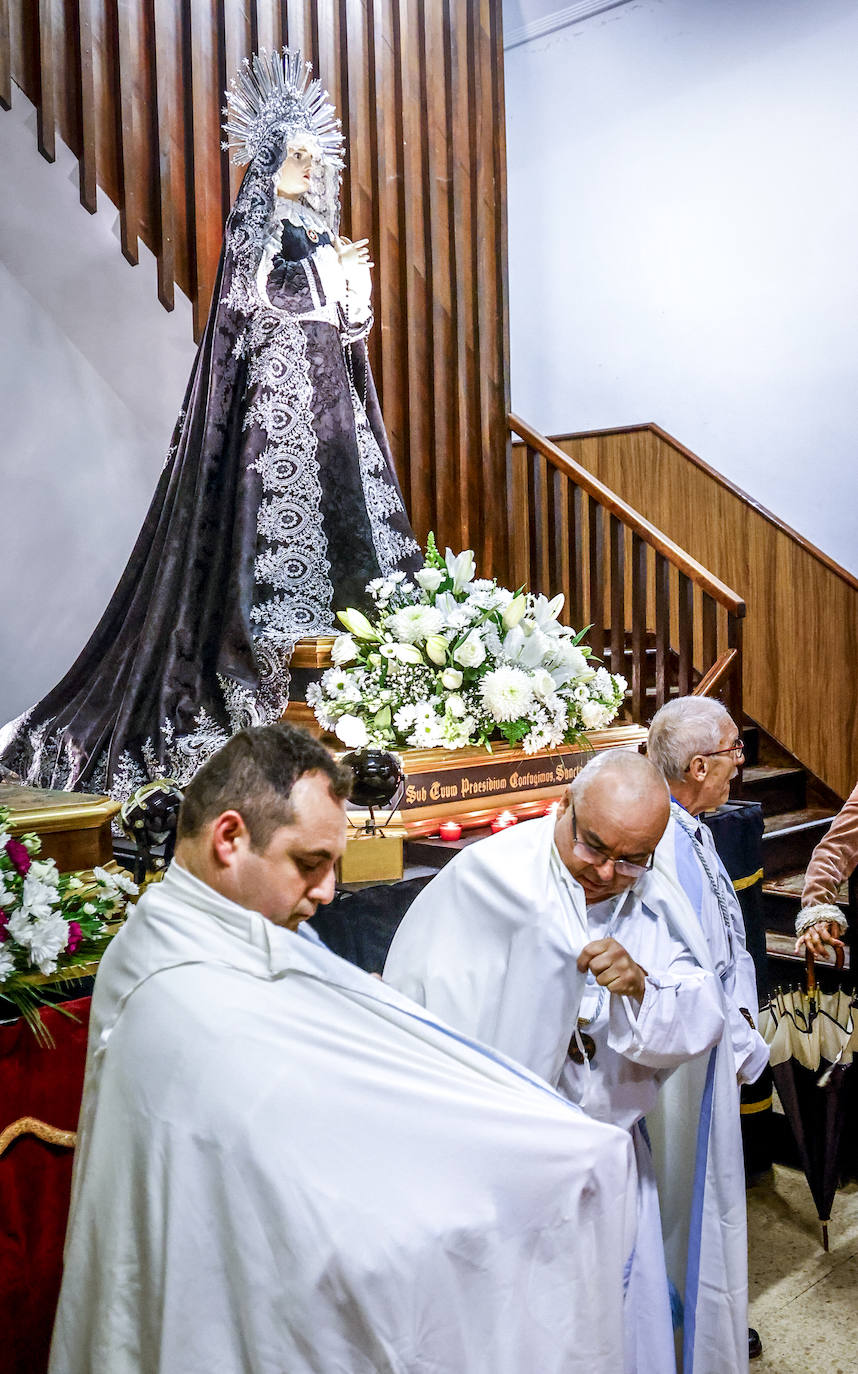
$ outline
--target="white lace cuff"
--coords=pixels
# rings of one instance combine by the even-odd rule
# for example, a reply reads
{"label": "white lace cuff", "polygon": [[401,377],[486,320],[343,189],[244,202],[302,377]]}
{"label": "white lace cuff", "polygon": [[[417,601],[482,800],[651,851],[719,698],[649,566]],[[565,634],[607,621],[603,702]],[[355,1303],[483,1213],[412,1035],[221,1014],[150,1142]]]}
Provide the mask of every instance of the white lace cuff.
{"label": "white lace cuff", "polygon": [[830,922],[837,925],[840,934],[845,933],[848,927],[843,911],[838,906],[830,904],[820,904],[803,908],[796,919],[796,935],[800,936],[819,922]]}

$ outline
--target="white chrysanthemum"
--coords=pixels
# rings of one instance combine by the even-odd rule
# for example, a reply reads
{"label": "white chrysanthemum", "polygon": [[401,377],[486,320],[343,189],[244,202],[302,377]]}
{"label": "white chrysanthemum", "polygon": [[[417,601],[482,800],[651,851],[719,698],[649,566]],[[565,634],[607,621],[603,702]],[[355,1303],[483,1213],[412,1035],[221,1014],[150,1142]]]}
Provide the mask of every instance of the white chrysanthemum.
{"label": "white chrysanthemum", "polygon": [[599,667],[596,672],[594,678],[591,683],[591,690],[596,695],[602,698],[613,698],[614,692],[613,682],[611,676],[604,667]]}
{"label": "white chrysanthemum", "polygon": [[17,898],[16,894],[5,886],[3,873],[0,871],[0,909],[15,905]]}
{"label": "white chrysanthemum", "polygon": [[418,604],[405,607],[391,615],[387,621],[386,628],[392,632],[398,640],[408,644],[413,644],[439,632],[443,625],[443,615],[432,606]]}
{"label": "white chrysanthemum", "polygon": [[535,706],[531,677],[519,668],[502,667],[488,672],[480,683],[481,696],[493,719],[498,722],[506,722],[528,717]]}
{"label": "white chrysanthemum", "polygon": [[29,954],[30,962],[38,967],[41,973],[48,974],[55,972],[58,958],[66,949],[69,934],[68,925],[64,918],[56,912],[35,921],[31,928],[29,943]]}
{"label": "white chrysanthemum", "polygon": [[97,866],[93,868],[93,876],[100,885],[113,889],[117,888],[114,875],[101,867]]}
{"label": "white chrysanthemum", "polygon": [[7,935],[15,942],[25,947],[29,947],[32,925],[28,912],[19,907],[10,915],[6,927]]}
{"label": "white chrysanthemum", "polygon": [[624,696],[628,688],[628,683],[624,676],[620,674],[613,674],[613,678],[616,694],[620,697]]}
{"label": "white chrysanthemum", "polygon": [[91,901],[83,904],[82,910],[84,914],[91,916],[97,914],[97,908]]}
{"label": "white chrysanthemum", "polygon": [[4,982],[15,969],[15,960],[10,950],[4,945],[0,945],[0,982]]}
{"label": "white chrysanthemum", "polygon": [[59,880],[59,872],[54,861],[50,860],[32,860],[27,877],[36,879],[48,886],[57,888]]}
{"label": "white chrysanthemum", "polygon": [[38,878],[28,874],[24,880],[21,896],[21,907],[26,913],[34,918],[41,918],[49,916],[52,912],[54,903],[57,898],[57,889],[51,885],[44,883]]}
{"label": "white chrysanthemum", "polygon": [[394,722],[398,730],[404,734],[411,728],[416,718],[416,706],[410,703],[406,703],[397,710],[394,716]]}
{"label": "white chrysanthemum", "polygon": [[0,853],[4,850],[7,843],[12,838],[9,832],[0,829]]}
{"label": "white chrysanthemum", "polygon": [[444,723],[442,719],[433,713],[432,718],[424,717],[416,721],[409,739],[415,747],[424,748],[436,747],[444,743]]}
{"label": "white chrysanthemum", "polygon": [[113,875],[116,886],[126,895],[135,896],[139,895],[139,887],[133,880],[122,873],[117,873]]}
{"label": "white chrysanthemum", "polygon": [[82,888],[85,884],[75,875],[68,877],[67,888],[76,890]]}
{"label": "white chrysanthemum", "polygon": [[369,741],[369,735],[365,724],[359,717],[347,713],[340,717],[336,724],[335,731],[337,737],[350,749],[364,747]]}

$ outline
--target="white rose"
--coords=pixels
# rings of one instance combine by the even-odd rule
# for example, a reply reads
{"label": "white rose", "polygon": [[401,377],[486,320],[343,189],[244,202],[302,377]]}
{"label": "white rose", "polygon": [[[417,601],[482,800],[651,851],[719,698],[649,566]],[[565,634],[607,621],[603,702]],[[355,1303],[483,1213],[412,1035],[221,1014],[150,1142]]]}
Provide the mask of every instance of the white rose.
{"label": "white rose", "polygon": [[554,679],[548,671],[539,667],[533,673],[531,679],[531,683],[534,694],[539,700],[545,700],[554,693],[555,687]]}
{"label": "white rose", "polygon": [[588,729],[598,729],[603,727],[609,714],[602,705],[595,701],[582,702],[580,710],[583,724]]}
{"label": "white rose", "polygon": [[463,674],[460,670],[452,668],[447,668],[441,673],[440,678],[441,683],[445,689],[455,691],[460,687],[463,681]]}
{"label": "white rose", "polygon": [[468,635],[464,641],[453,653],[453,659],[464,668],[479,667],[485,659],[486,653],[484,645],[479,635],[473,632]]}
{"label": "white rose", "polygon": [[415,580],[425,592],[435,593],[444,579],[444,574],[436,568],[428,567],[418,571],[415,575]]}
{"label": "white rose", "polygon": [[331,648],[331,660],[337,667],[353,662],[358,655],[353,637],[349,634],[342,634],[337,636]]}
{"label": "white rose", "polygon": [[369,737],[365,723],[358,717],[351,714],[345,714],[337,721],[335,731],[336,735],[347,748],[351,749],[364,747],[368,743]]}
{"label": "white rose", "polygon": [[445,709],[448,714],[459,719],[463,719],[467,713],[467,707],[462,697],[455,694],[446,699],[445,705]]}

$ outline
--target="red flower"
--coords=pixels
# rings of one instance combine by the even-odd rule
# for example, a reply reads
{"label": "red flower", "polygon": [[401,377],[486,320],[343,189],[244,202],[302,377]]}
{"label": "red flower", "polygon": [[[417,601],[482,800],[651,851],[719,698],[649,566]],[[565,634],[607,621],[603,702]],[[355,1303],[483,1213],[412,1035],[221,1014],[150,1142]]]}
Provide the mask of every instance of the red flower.
{"label": "red flower", "polygon": [[80,944],[83,938],[83,933],[80,924],[75,921],[68,922],[69,934],[68,941],[65,952],[69,954],[73,954]]}
{"label": "red flower", "polygon": [[15,839],[9,839],[4,847],[11,862],[21,876],[26,876],[31,864],[31,857],[25,846],[19,841]]}
{"label": "red flower", "polygon": [[0,943],[5,942],[9,937],[6,928],[9,918],[8,913],[0,909]]}

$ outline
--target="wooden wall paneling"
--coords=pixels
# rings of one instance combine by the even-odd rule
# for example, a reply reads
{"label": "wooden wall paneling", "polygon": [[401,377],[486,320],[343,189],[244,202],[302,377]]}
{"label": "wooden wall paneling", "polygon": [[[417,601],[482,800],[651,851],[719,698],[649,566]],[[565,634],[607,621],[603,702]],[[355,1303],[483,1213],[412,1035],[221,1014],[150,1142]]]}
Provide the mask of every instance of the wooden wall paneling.
{"label": "wooden wall paneling", "polygon": [[118,126],[121,155],[120,212],[120,240],[123,255],[130,264],[136,265],[139,259],[138,238],[140,234],[141,200],[144,170],[140,142],[141,95],[139,73],[143,58],[136,21],[138,7],[134,0],[116,0],[116,62],[119,90]]}
{"label": "wooden wall paneling", "polygon": [[340,28],[340,0],[316,0],[317,46],[317,60],[315,73],[321,80],[327,91],[341,121],[347,152],[346,163],[342,176],[342,189],[341,202],[343,213],[343,230],[348,237],[354,238],[350,223],[351,218],[350,189],[352,141],[349,125],[348,90],[348,59],[345,49],[345,35]]}
{"label": "wooden wall paneling", "polygon": [[[224,93],[228,90],[230,82],[235,79],[243,61],[253,53],[252,30],[250,15],[250,6],[231,0],[224,7],[223,43],[225,76]],[[226,168],[226,176],[228,181],[230,204],[235,200],[246,168],[232,162],[233,150],[228,153],[228,164]],[[227,100],[223,99],[221,109],[221,125],[225,117],[222,112]],[[226,135],[222,133],[220,141],[226,141]]]}
{"label": "wooden wall paneling", "polygon": [[[280,0],[256,0],[255,6],[256,14],[256,37],[258,49],[265,49],[270,52],[278,51],[282,47]],[[235,0],[228,0],[226,7],[225,21],[229,23],[229,10],[236,8]]]}
{"label": "wooden wall paneling", "polygon": [[81,204],[92,214],[97,210],[98,171],[96,141],[96,119],[92,9],[97,0],[78,0],[78,30],[80,97],[79,195]]}
{"label": "wooden wall paneling", "polygon": [[405,319],[403,323],[403,341],[407,357],[407,405],[410,514],[418,539],[424,540],[432,522],[435,508],[432,463],[433,414],[431,400],[433,395],[430,284],[431,264],[428,260],[424,213],[427,196],[427,168],[421,138],[421,102],[413,97],[423,89],[419,38],[422,22],[422,0],[399,0],[393,14],[398,20],[395,42],[400,83],[398,106],[403,154],[404,237],[399,248],[405,252]]}
{"label": "wooden wall paneling", "polygon": [[198,341],[205,326],[222,240],[223,225],[222,212],[221,113],[219,47],[223,46],[222,20],[224,15],[217,0],[193,0],[190,11],[192,123],[192,182],[194,190],[194,244],[195,280],[192,300],[194,317],[194,336]]}
{"label": "wooden wall paneling", "polygon": [[81,151],[79,37],[77,0],[52,0],[50,20],[50,38],[53,56],[54,110],[55,132],[78,159]]}
{"label": "wooden wall paneling", "polygon": [[0,0],[0,107],[7,111],[11,108],[12,100],[12,69],[11,46],[11,30],[9,10],[9,0]]}
{"label": "wooden wall paneling", "polygon": [[[491,106],[493,121],[490,131],[493,160],[493,200],[489,209],[495,244],[494,278],[489,291],[495,310],[494,334],[495,338],[496,368],[491,406],[494,422],[492,445],[510,446],[511,438],[503,418],[509,411],[511,404],[509,336],[508,246],[507,179],[503,26],[503,7],[499,4],[490,5]],[[499,569],[509,563],[510,525],[496,506],[499,534],[496,553]]]}
{"label": "wooden wall paneling", "polygon": [[319,34],[315,0],[288,0],[286,9],[287,19],[285,42],[292,50],[299,49],[304,60],[312,63],[315,75],[319,75],[318,64]]}
{"label": "wooden wall paneling", "polygon": [[54,42],[52,9],[54,0],[38,0],[39,67],[40,77],[37,105],[37,144],[39,152],[49,162],[55,161],[55,66],[57,59]]}

